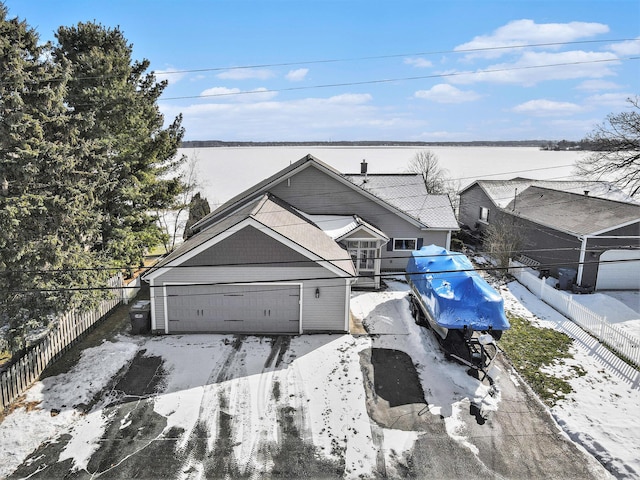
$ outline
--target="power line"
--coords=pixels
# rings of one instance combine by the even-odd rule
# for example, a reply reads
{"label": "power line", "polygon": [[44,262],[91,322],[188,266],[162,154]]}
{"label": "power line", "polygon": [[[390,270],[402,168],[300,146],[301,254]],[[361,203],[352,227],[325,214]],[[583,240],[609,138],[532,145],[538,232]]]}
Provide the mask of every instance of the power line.
{"label": "power line", "polygon": [[[220,282],[182,283],[177,286],[213,286],[236,285],[239,283],[248,283],[256,285],[262,284],[285,283],[292,283],[306,281],[322,281],[326,280],[341,281],[348,279],[370,279],[373,275],[355,275],[347,277],[325,276],[276,279],[252,281],[248,279]],[[49,288],[17,289],[4,289],[0,290],[10,294],[29,293],[51,293],[68,292],[91,291],[109,291],[140,288],[136,286],[127,286],[109,287],[102,286],[98,287],[71,287]],[[499,267],[495,266],[487,267],[478,267],[470,269],[452,270],[443,270],[427,272],[416,272],[413,274],[449,274],[465,272],[482,271],[506,271],[514,269],[532,268],[526,265],[521,266]],[[556,266],[604,264],[616,264],[634,262],[640,262],[640,259],[621,259],[617,260],[609,260],[576,262],[566,261],[554,263],[541,264],[538,268],[548,268]],[[407,274],[407,271],[384,272],[372,277],[387,278],[394,278],[398,276]],[[163,288],[167,285],[155,285],[150,288]],[[328,288],[332,285],[320,285]],[[343,283],[340,287],[345,288]]]}
{"label": "power line", "polygon": [[[155,265],[144,266],[134,265],[126,266],[109,266],[66,268],[10,270],[0,270],[0,274],[51,273],[51,274],[60,273],[101,271],[112,272],[118,272],[129,269],[139,271],[146,271],[163,268]],[[272,266],[274,265],[283,266],[306,263],[313,264],[347,260],[347,258],[328,258],[317,260],[291,260],[255,262],[233,262],[212,264],[192,265],[175,265],[170,268],[194,268],[248,266]],[[550,252],[569,251],[580,251],[579,247],[564,247],[560,248],[541,248],[518,250],[517,253]],[[407,260],[411,257],[407,255],[394,255],[392,256],[374,256],[369,258],[373,260]],[[429,255],[429,257],[435,257],[455,255],[466,255],[461,252],[451,252],[447,254]],[[479,251],[473,255],[475,256],[487,254],[490,252]],[[493,253],[516,253],[512,251],[506,252],[495,252]],[[588,249],[587,252],[592,251]]]}
{"label": "power line", "polygon": [[[611,39],[553,42],[529,44],[505,45],[500,46],[445,50],[383,55],[376,55],[356,57],[280,62],[233,66],[217,67],[162,71],[151,71],[155,75],[170,75],[190,73],[199,73],[221,71],[228,71],[289,66],[352,62],[420,56],[475,53],[487,51],[514,50],[518,49],[587,44],[593,44],[640,41],[636,38],[624,38],[622,39]],[[121,75],[93,75],[70,77],[70,80],[77,81],[94,80],[114,78],[119,78]],[[52,77],[49,79],[40,81],[26,82],[31,84],[42,83],[48,83],[62,80],[66,77]],[[12,81],[0,81],[0,84],[10,84]]]}
{"label": "power line", "polygon": [[428,56],[450,54],[468,53],[529,48],[581,44],[606,43],[632,41],[640,41],[637,39],[611,39],[607,40],[592,40],[527,44],[498,46],[448,50],[393,54],[386,55],[357,57],[334,59],[327,59],[274,63],[270,63],[225,67],[217,67],[183,70],[179,70],[163,71],[159,73],[163,75],[191,73],[200,73],[214,71],[229,71],[247,69],[319,64],[372,60],[418,56]]}
{"label": "power line", "polygon": [[557,63],[553,64],[533,65],[490,69],[475,71],[459,72],[455,72],[417,76],[347,82],[324,84],[309,86],[288,87],[277,89],[267,89],[233,92],[169,97],[159,98],[158,101],[162,101],[234,96],[271,93],[327,88],[378,84],[439,78],[448,78],[469,75],[480,75],[513,71],[529,70],[533,69],[590,64],[617,62],[629,60],[639,60],[640,57],[628,57],[624,58],[606,59]]}

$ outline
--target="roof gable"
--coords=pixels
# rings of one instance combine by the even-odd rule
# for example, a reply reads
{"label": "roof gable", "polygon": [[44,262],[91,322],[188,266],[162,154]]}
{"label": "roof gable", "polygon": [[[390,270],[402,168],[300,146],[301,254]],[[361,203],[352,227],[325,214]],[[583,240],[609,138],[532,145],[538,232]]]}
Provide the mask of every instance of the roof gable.
{"label": "roof gable", "polygon": [[205,228],[225,216],[239,204],[263,194],[307,168],[314,168],[390,211],[420,228],[458,229],[458,225],[447,197],[442,195],[428,195],[420,174],[369,175],[369,183],[360,181],[357,175],[345,175],[311,155],[306,156],[229,200],[191,227],[195,231]]}
{"label": "roof gable", "polygon": [[313,261],[341,276],[354,276],[355,272],[352,261],[347,251],[343,249],[321,230],[296,212],[284,202],[266,193],[241,205],[227,216],[197,233],[186,241],[169,255],[161,260],[145,277],[152,278],[159,276],[164,269],[180,265],[221,241],[250,226],[286,245]]}

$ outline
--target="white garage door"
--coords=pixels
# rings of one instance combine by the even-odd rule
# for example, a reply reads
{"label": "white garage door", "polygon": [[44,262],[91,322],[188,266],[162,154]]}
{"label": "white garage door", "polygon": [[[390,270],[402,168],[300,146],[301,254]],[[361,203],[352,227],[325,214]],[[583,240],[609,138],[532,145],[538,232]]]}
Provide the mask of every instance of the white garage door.
{"label": "white garage door", "polygon": [[616,250],[610,250],[604,252],[600,257],[600,264],[598,270],[596,286],[596,290],[624,290],[631,289],[636,290],[640,289],[640,251]]}
{"label": "white garage door", "polygon": [[277,334],[281,333],[298,334],[300,325],[300,296],[301,286],[297,284],[235,284],[233,285],[177,285],[167,286],[167,313],[170,333],[185,332],[230,333],[256,333]]}

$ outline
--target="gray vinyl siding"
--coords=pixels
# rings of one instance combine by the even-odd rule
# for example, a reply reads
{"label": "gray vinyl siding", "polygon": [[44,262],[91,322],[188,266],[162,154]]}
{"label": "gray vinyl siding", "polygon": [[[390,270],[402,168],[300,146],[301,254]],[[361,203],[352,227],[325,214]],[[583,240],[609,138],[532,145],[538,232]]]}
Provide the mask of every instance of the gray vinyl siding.
{"label": "gray vinyl siding", "polygon": [[543,268],[549,268],[551,275],[557,278],[558,274],[558,268],[569,268],[577,270],[580,254],[581,241],[575,236],[539,224],[525,219],[504,214],[504,220],[513,222],[513,227],[522,240],[521,252],[528,257],[539,262]]}
{"label": "gray vinyl siding", "polygon": [[[162,334],[165,330],[164,299],[164,284],[230,283],[277,282],[303,283],[302,294],[302,332],[323,331],[345,331],[345,313],[346,291],[344,278],[332,277],[332,273],[322,267],[268,267],[262,266],[249,269],[242,267],[196,267],[187,268],[173,268],[154,279],[153,292],[154,301],[152,306],[155,314],[155,331]],[[315,298],[315,288],[320,288],[320,299]]]}
{"label": "gray vinyl siding", "polygon": [[[432,244],[443,247],[447,247],[448,232],[444,231],[415,231],[404,234],[400,233],[391,238],[389,242],[392,248],[394,238],[416,238],[420,241],[418,243],[424,246]],[[411,251],[386,251],[387,246],[383,246],[381,266],[381,270],[388,272],[404,271],[407,265],[409,257],[411,256]]]}
{"label": "gray vinyl siding", "polygon": [[[521,251],[528,257],[540,263],[542,268],[548,268],[552,276],[557,278],[559,274],[558,268],[569,268],[578,272],[580,259],[581,239],[574,235],[518,217],[517,218],[502,211],[499,218],[513,223],[513,227],[519,234],[523,241]],[[591,237],[587,240],[586,248],[587,254],[584,260],[581,286],[596,286],[600,255],[607,250],[632,247],[640,247],[638,239],[607,238]],[[626,227],[603,233],[602,236],[640,236],[639,226],[637,223]]]}
{"label": "gray vinyl siding", "polygon": [[356,230],[356,231],[348,235],[341,240],[342,241],[346,241],[352,239],[357,239],[361,240],[366,239],[376,239],[377,237],[366,231],[360,230]]}
{"label": "gray vinyl siding", "polygon": [[482,228],[482,222],[479,221],[480,211],[481,206],[489,209],[489,224],[494,220],[498,209],[491,199],[490,199],[479,185],[475,185],[465,191],[460,195],[458,220],[461,225],[465,225],[474,230]]}
{"label": "gray vinyl siding", "polygon": [[234,265],[252,267],[257,264],[266,265],[264,260],[269,259],[270,265],[276,266],[285,263],[287,267],[305,266],[309,265],[309,259],[255,228],[248,226],[229,237],[217,243],[213,248],[210,248],[182,263],[185,267],[219,265]]}
{"label": "gray vinyl siding", "polygon": [[[357,215],[392,238],[422,238],[425,245],[432,243],[442,246],[446,246],[447,232],[423,230],[402,218],[396,213],[369,199],[352,188],[316,169],[310,167],[299,172],[294,176],[270,188],[271,192],[296,208],[310,214]],[[407,262],[404,258],[409,256],[409,252],[399,252],[387,251],[383,246],[381,269],[386,270],[405,269]],[[403,257],[394,259],[390,257]]]}

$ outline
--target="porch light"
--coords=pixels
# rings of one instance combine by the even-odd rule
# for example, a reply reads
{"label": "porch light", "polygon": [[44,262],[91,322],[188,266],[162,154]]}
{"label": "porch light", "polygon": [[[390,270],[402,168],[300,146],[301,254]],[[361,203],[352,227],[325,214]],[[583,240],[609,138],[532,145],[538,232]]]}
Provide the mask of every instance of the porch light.
{"label": "porch light", "polygon": [[315,293],[315,298],[320,298],[320,292],[319,288],[316,288]]}

